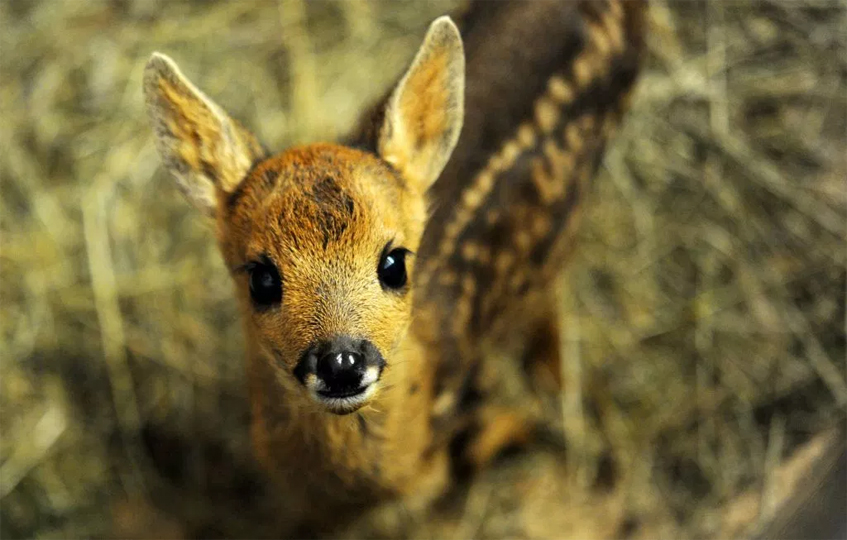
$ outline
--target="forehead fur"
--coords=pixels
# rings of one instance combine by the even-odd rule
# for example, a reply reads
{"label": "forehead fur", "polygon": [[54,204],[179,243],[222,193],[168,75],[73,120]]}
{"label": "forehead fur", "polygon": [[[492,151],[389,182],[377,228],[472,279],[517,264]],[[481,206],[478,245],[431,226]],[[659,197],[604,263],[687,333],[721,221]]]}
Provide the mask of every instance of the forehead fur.
{"label": "forehead fur", "polygon": [[349,148],[330,144],[318,144],[292,149],[256,164],[241,184],[226,200],[230,222],[243,232],[264,230],[274,236],[274,243],[287,246],[298,251],[327,248],[329,244],[344,240],[361,241],[368,224],[378,223],[385,227],[388,234],[396,226],[405,189],[400,178],[389,166],[372,154]]}

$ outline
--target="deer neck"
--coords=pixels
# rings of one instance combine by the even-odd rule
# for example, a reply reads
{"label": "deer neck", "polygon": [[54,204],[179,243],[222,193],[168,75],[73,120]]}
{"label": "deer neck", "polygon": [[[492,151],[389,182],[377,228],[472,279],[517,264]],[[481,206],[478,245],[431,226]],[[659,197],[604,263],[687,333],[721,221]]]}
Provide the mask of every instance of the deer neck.
{"label": "deer neck", "polygon": [[420,461],[426,461],[431,439],[429,413],[432,391],[431,370],[426,370],[423,362],[424,346],[414,332],[407,332],[401,339],[383,375],[380,390],[373,402],[350,414],[337,415],[324,411],[306,395],[288,373],[282,373],[269,356],[256,345],[256,339],[248,339],[247,367],[249,390],[251,395],[253,440],[259,457],[271,470],[293,478],[282,481],[305,480],[318,492],[325,493],[328,488],[360,502],[367,498],[378,499],[404,492],[417,482]]}

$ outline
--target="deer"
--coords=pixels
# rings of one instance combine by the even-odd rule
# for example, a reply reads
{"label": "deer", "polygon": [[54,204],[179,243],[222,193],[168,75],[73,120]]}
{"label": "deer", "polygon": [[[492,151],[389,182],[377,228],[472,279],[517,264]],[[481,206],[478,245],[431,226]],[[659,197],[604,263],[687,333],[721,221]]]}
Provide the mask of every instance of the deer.
{"label": "deer", "polygon": [[144,72],[143,89],[158,153],[185,198],[214,222],[219,249],[233,280],[246,342],[246,370],[251,412],[251,436],[259,462],[287,492],[297,492],[304,513],[313,502],[340,511],[395,497],[431,499],[452,485],[458,461],[481,469],[504,448],[532,436],[523,416],[486,401],[485,350],[495,346],[507,352],[538,385],[560,389],[557,304],[552,285],[570,254],[579,213],[608,142],[627,109],[640,64],[644,6],[641,0],[475,2],[466,7],[456,23],[446,15],[432,22],[412,62],[393,88],[363,115],[359,125],[342,141],[300,145],[272,154],[247,129],[187,79],[169,56],[153,52]]}

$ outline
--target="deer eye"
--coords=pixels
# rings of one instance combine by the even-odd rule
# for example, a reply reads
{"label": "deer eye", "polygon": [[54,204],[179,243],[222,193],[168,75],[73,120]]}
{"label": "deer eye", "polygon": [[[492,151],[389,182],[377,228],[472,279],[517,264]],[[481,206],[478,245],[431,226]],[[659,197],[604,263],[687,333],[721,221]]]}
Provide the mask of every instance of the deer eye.
{"label": "deer eye", "polygon": [[247,268],[249,275],[248,279],[251,296],[255,304],[263,307],[267,307],[280,302],[282,293],[280,276],[275,266],[269,261],[255,263],[251,263]]}
{"label": "deer eye", "polygon": [[388,245],[382,254],[377,271],[380,282],[384,288],[396,290],[404,287],[407,281],[407,276],[405,262],[405,258],[411,252],[404,248],[389,249]]}

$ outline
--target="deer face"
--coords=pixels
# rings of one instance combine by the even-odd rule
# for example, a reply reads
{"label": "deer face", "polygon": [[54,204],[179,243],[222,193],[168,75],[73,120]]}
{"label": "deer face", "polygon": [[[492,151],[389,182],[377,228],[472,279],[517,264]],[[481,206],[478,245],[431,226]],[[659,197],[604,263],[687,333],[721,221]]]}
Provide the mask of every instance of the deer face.
{"label": "deer face", "polygon": [[425,223],[425,192],[442,170],[457,141],[462,121],[464,60],[459,32],[447,17],[434,21],[413,63],[388,100],[374,154],[326,143],[290,149],[267,159],[253,136],[192,85],[169,58],[154,53],[145,72],[145,92],[161,155],[188,199],[216,219],[221,250],[234,278],[252,351],[271,367],[279,384],[288,390],[280,399],[302,399],[336,414],[353,412],[377,395],[383,370],[389,369],[411,319],[415,256]]}
{"label": "deer face", "polygon": [[226,202],[226,208],[219,219],[220,241],[224,256],[232,272],[251,333],[266,359],[276,364],[283,385],[292,380],[306,389],[310,397],[334,412],[348,412],[364,404],[375,394],[382,371],[387,367],[410,321],[414,257],[424,224],[425,211],[423,195],[408,187],[398,173],[376,156],[339,146],[322,144],[293,149],[258,164]]}

